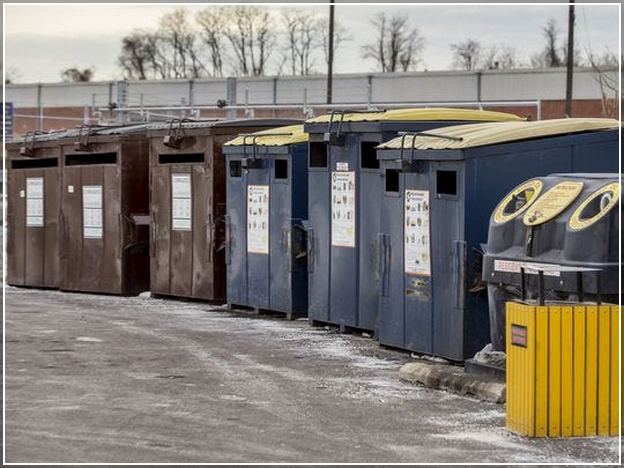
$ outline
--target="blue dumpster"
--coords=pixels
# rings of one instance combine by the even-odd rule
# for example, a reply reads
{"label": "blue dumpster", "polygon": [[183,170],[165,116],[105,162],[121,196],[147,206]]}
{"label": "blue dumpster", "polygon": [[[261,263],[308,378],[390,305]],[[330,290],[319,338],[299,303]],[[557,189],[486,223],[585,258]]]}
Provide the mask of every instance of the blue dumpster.
{"label": "blue dumpster", "polygon": [[227,299],[229,307],[243,306],[252,308],[259,312],[266,311],[283,313],[289,319],[307,314],[307,276],[306,237],[302,223],[307,217],[307,134],[303,132],[303,125],[294,125],[241,136],[223,145],[227,166],[226,199],[227,203],[226,232]]}
{"label": "blue dumpster", "polygon": [[514,115],[495,112],[455,109],[432,108],[428,109],[409,109],[356,113],[336,112],[306,121],[304,128],[310,134],[309,155],[309,220],[306,226],[308,230],[309,304],[309,318],[313,324],[331,323],[340,326],[341,332],[350,329],[375,331],[378,306],[378,285],[375,273],[380,247],[377,242],[382,184],[375,148],[378,144],[395,136],[401,130],[422,131],[440,126],[479,121],[522,120]]}
{"label": "blue dumpster", "polygon": [[482,257],[481,245],[486,242],[490,213],[510,188],[529,178],[556,172],[612,172],[618,169],[618,122],[610,119],[562,119],[536,122],[505,122],[456,126],[432,130],[423,134],[403,135],[381,145],[377,152],[385,185],[381,204],[380,305],[379,340],[381,344],[459,361],[469,358],[490,341],[487,290],[481,279]]}

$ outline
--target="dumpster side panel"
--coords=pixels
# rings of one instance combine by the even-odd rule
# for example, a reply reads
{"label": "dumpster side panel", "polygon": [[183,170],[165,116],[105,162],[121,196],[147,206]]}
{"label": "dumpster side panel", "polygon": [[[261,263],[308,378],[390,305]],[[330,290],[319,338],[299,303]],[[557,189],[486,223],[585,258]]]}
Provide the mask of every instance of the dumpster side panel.
{"label": "dumpster side panel", "polygon": [[[270,229],[270,302],[270,309],[290,314],[292,310],[292,286],[290,273],[292,260],[291,255],[292,236],[291,219],[291,193],[290,182],[292,175],[291,161],[285,157],[277,157],[271,161],[270,178]],[[275,161],[285,161],[288,165],[288,178],[277,178]]]}
{"label": "dumpster side panel", "polygon": [[293,253],[292,278],[292,310],[300,315],[307,315],[308,309],[308,259],[305,253],[307,242],[306,234],[303,230],[302,220],[308,220],[308,179],[307,144],[297,144],[291,151],[291,176],[290,185],[292,193],[291,206],[293,222],[299,227],[292,227],[293,244],[296,249]]}
{"label": "dumpster side panel", "polygon": [[326,322],[330,320],[329,307],[330,266],[331,252],[330,246],[331,226],[331,194],[331,165],[328,154],[328,165],[324,167],[309,167],[308,180],[308,218],[312,231],[308,240],[309,260],[308,270],[309,304],[308,315],[311,320],[317,320]]}
{"label": "dumpster side panel", "polygon": [[105,239],[111,235],[110,224],[112,220],[107,216],[108,202],[104,172],[103,167],[82,167],[81,172],[81,185],[78,189],[81,211],[84,215],[84,195],[85,188],[96,187],[102,188],[102,234],[100,238],[86,238],[83,232],[84,216],[79,217],[80,228],[79,235],[82,240],[82,248],[77,259],[69,259],[70,264],[76,261],[80,264],[81,275],[78,290],[92,292],[98,292],[106,286],[102,282],[102,278],[107,275],[103,272],[108,270],[105,257],[112,255],[117,258],[118,251],[113,250],[109,252],[105,250]]}
{"label": "dumpster side panel", "polygon": [[225,226],[226,204],[226,186],[225,159],[223,155],[223,144],[232,137],[228,135],[226,136],[215,136],[213,140],[213,156],[207,160],[207,167],[208,171],[212,170],[212,205],[213,215],[212,252],[211,256],[212,260],[212,280],[213,284],[212,289],[212,298],[216,301],[222,302],[226,300],[226,279],[225,256]]}
{"label": "dumpster side panel", "polygon": [[138,294],[149,289],[149,276],[150,272],[149,259],[149,226],[135,223],[134,215],[149,215],[149,142],[144,138],[122,142],[123,169],[121,173],[122,180],[121,195],[121,208],[123,215],[121,222],[122,261],[123,289],[123,294]]}
{"label": "dumpster side panel", "polygon": [[[329,208],[332,217],[330,221],[332,225],[331,229],[330,277],[329,321],[336,324],[353,327],[357,326],[359,267],[359,251],[361,247],[358,243],[361,221],[361,208],[357,204],[358,195],[361,189],[359,172],[356,167],[359,162],[359,134],[350,134],[346,136],[346,142],[343,146],[329,145],[329,151],[330,167],[332,180],[331,197]],[[352,216],[355,216],[353,225],[355,229],[349,226]],[[340,225],[344,226],[340,231],[336,228]]]}
{"label": "dumpster side panel", "polygon": [[95,255],[101,255],[100,261],[100,274],[89,273],[95,280],[90,290],[118,294],[124,293],[123,286],[123,270],[122,266],[124,262],[123,253],[123,235],[122,226],[125,209],[122,208],[122,194],[121,166],[120,162],[114,166],[106,166],[102,168],[103,198],[104,233],[103,246],[103,252],[98,244],[93,252],[85,250],[85,258],[93,259]]}
{"label": "dumpster side panel", "polygon": [[60,177],[59,170],[57,168],[45,171],[44,190],[45,188],[45,238],[44,243],[45,247],[44,260],[43,285],[47,287],[58,287],[60,279],[59,237],[60,209]]}
{"label": "dumpster side panel", "polygon": [[[7,280],[8,284],[19,286],[24,285],[25,238],[26,220],[25,176],[24,171],[10,170],[8,174],[7,226],[8,224],[7,237]],[[23,192],[24,197],[20,196]]]}
{"label": "dumpster side panel", "polygon": [[[273,162],[269,160],[257,160],[258,168],[249,168],[247,175],[247,191],[243,194],[246,198],[246,204],[247,222],[241,227],[246,231],[247,245],[245,246],[247,258],[247,273],[248,299],[247,306],[262,309],[270,309],[270,280],[271,276],[270,263],[270,256],[272,227],[270,212],[270,207],[274,205],[273,199],[274,195],[271,191],[269,174]],[[260,241],[261,235],[266,235],[268,230],[269,242],[267,251],[262,252],[249,250],[249,245]],[[268,189],[268,193],[252,195],[251,189],[264,191]],[[265,217],[268,208],[268,226],[266,226]],[[250,231],[248,224],[252,224],[254,232]]]}
{"label": "dumpster side panel", "polygon": [[582,140],[572,148],[572,159],[570,172],[590,172],[599,173],[618,172],[618,156],[619,142],[617,136],[617,132],[607,132],[599,139],[591,135],[584,138],[578,138]]}
{"label": "dumpster side panel", "polygon": [[[226,224],[227,236],[226,240],[227,292],[227,300],[229,304],[242,305],[247,305],[247,217],[246,213],[247,205],[247,171],[240,168],[241,156],[232,155],[227,157],[227,180],[226,184],[227,198],[227,214]],[[234,171],[233,166],[239,167]]]}

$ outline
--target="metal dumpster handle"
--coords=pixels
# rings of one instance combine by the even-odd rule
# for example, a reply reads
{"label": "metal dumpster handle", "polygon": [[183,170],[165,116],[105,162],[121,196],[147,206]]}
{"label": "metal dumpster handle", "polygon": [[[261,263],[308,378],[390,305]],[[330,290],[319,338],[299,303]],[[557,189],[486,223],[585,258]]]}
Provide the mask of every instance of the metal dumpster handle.
{"label": "metal dumpster handle", "polygon": [[157,213],[154,211],[151,212],[152,220],[150,228],[151,239],[150,240],[150,257],[154,257],[155,255],[155,244],[157,236],[157,231],[158,227],[157,222]]}
{"label": "metal dumpster handle", "polygon": [[293,263],[292,259],[293,255],[292,248],[292,225],[282,228],[282,232],[281,243],[284,249],[285,254],[287,259],[288,265],[287,271],[292,273],[293,269]]}
{"label": "metal dumpster handle", "polygon": [[[61,212],[59,218],[59,223],[60,227],[59,232],[59,236],[60,240],[58,244],[59,246],[59,258],[64,259],[66,258],[66,218],[63,212]],[[8,250],[8,245],[7,248]]]}
{"label": "metal dumpster handle", "polygon": [[383,234],[381,236],[381,260],[380,289],[380,293],[382,297],[388,297],[389,293],[389,267],[391,251],[390,236]]}
{"label": "metal dumpster handle", "polygon": [[225,231],[225,264],[231,264],[231,246],[232,238],[231,227],[230,216],[228,215],[224,216]]}
{"label": "metal dumpster handle", "polygon": [[205,222],[204,225],[206,241],[205,256],[205,262],[210,263],[213,261],[213,247],[214,249],[213,242],[214,244],[213,232],[214,224],[212,220],[212,213],[208,213],[208,218]]}
{"label": "metal dumpster handle", "polygon": [[314,230],[311,228],[306,228],[307,236],[306,249],[307,261],[307,265],[308,273],[314,273],[314,264],[315,260],[314,255],[315,247]]}
{"label": "metal dumpster handle", "polygon": [[466,260],[466,241],[455,240],[453,244],[453,249],[454,265],[455,269],[454,276],[456,282],[455,287],[456,302],[455,307],[461,309],[465,308],[465,304]]}

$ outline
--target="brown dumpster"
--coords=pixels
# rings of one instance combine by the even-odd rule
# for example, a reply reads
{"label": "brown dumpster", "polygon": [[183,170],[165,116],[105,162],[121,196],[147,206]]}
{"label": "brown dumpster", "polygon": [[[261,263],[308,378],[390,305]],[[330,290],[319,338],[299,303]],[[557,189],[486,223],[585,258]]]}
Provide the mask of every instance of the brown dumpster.
{"label": "brown dumpster", "polygon": [[224,218],[225,214],[225,163],[222,154],[222,144],[238,135],[299,122],[291,119],[240,119],[242,120],[178,121],[151,127],[149,132],[150,148],[151,223],[152,233],[150,249],[151,263],[151,292],[155,295],[185,297],[225,303],[225,253],[224,249],[225,233]]}
{"label": "brown dumpster", "polygon": [[64,139],[61,146],[62,157],[61,228],[61,290],[128,295],[138,294],[149,289],[149,175],[148,146],[145,124],[114,127],[85,127],[74,132],[71,137]]}
{"label": "brown dumpster", "polygon": [[58,288],[60,279],[59,258],[59,248],[60,180],[60,149],[58,137],[65,132],[55,132],[43,134],[29,134],[22,140],[6,144],[7,192],[7,283],[11,285],[47,288]]}

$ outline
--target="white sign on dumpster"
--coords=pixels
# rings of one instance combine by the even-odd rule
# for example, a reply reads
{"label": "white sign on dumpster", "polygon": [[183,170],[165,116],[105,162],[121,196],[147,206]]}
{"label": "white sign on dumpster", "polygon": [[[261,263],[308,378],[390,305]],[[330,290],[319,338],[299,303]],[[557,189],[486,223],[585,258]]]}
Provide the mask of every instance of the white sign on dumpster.
{"label": "white sign on dumpster", "polygon": [[430,263],[430,239],[429,216],[429,191],[421,190],[405,190],[404,231],[404,268],[406,274],[417,275],[425,275],[429,276],[431,274]]}
{"label": "white sign on dumpster", "polygon": [[247,193],[247,251],[251,253],[265,254],[269,254],[269,185],[249,185]]}
{"label": "white sign on dumpster", "polygon": [[42,177],[28,177],[26,180],[26,226],[33,227],[39,227],[44,226],[44,181]]}
{"label": "white sign on dumpster", "polygon": [[83,201],[83,237],[86,238],[101,239],[103,232],[102,185],[86,185],[82,187]]}
{"label": "white sign on dumpster", "polygon": [[332,223],[332,246],[347,247],[355,247],[355,172],[341,172],[333,171],[332,176],[331,205]]}
{"label": "white sign on dumpster", "polygon": [[189,231],[192,229],[192,209],[191,174],[188,173],[184,174],[172,174],[172,225],[172,230]]}

